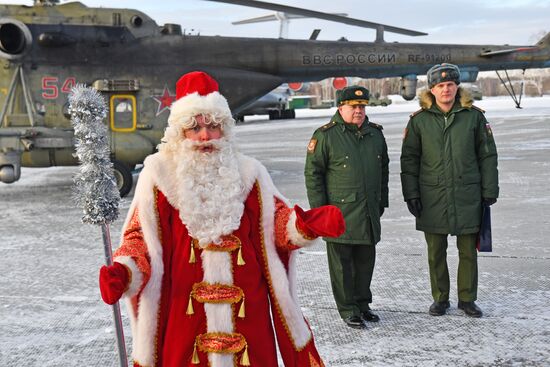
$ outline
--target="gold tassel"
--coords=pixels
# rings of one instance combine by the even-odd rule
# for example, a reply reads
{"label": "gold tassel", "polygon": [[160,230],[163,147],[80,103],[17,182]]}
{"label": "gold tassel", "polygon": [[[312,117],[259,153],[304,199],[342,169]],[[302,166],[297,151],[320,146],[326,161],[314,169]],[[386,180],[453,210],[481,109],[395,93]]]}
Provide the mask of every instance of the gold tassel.
{"label": "gold tassel", "polygon": [[242,366],[250,366],[250,363],[248,353],[248,346],[246,345],[240,361]]}
{"label": "gold tassel", "polygon": [[191,315],[195,313],[194,312],[192,301],[192,297],[190,294],[189,299],[189,301],[186,313],[187,315]]}
{"label": "gold tassel", "polygon": [[240,318],[244,318],[245,316],[245,298],[243,295],[243,297],[239,311],[238,316]]}
{"label": "gold tassel", "polygon": [[192,364],[199,364],[200,362],[197,350],[196,343],[195,341],[194,347],[192,359]]}
{"label": "gold tassel", "polygon": [[238,258],[237,263],[240,267],[241,266],[246,264],[242,256],[242,246],[240,246],[239,249],[238,254]]}
{"label": "gold tassel", "polygon": [[193,243],[191,243],[190,254],[189,264],[190,263],[195,263],[196,261],[194,248]]}

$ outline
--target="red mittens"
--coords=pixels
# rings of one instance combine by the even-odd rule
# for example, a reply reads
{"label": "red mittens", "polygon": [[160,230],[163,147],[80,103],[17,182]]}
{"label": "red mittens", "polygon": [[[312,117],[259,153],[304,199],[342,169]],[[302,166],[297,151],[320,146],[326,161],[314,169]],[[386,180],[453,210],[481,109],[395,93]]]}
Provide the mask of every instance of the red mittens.
{"label": "red mittens", "polygon": [[307,239],[312,239],[319,236],[326,237],[337,237],[343,234],[345,230],[345,223],[343,215],[338,207],[331,205],[326,205],[305,211],[297,205],[295,205],[294,210],[296,214],[296,227],[301,234]]}
{"label": "red mittens", "polygon": [[116,262],[112,265],[108,266],[102,266],[99,273],[99,283],[101,295],[104,302],[110,305],[114,304],[119,300],[126,289],[127,289],[129,281],[129,271],[125,266]]}

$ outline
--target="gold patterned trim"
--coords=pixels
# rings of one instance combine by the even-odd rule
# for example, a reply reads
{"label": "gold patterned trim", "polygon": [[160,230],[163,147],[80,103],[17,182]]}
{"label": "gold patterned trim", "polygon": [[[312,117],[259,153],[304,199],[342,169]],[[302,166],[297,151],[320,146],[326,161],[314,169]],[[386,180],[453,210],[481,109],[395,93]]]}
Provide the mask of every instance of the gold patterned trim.
{"label": "gold patterned trim", "polygon": [[216,283],[217,284],[210,284],[206,282],[194,283],[191,293],[192,297],[197,301],[201,303],[237,303],[243,298],[244,294],[243,290],[239,287],[235,286]]}
{"label": "gold patterned trim", "polygon": [[[160,327],[161,321],[160,323],[161,315],[161,300],[160,302],[161,297],[159,297],[158,302],[157,313],[156,317],[157,317],[156,323],[157,327],[154,338],[154,353],[153,357],[154,365],[156,365],[158,360],[158,339]],[[158,235],[159,243],[162,244],[162,227],[161,227],[159,211],[158,206],[158,196],[159,190],[157,186],[154,186],[153,190],[154,192],[154,206],[153,210],[155,214],[157,225],[157,231]]]}
{"label": "gold patterned trim", "polygon": [[[263,261],[265,269],[264,268],[264,273],[266,276],[267,281],[269,290],[271,296],[270,301],[272,301],[274,306],[286,332],[293,346],[296,351],[302,351],[307,345],[307,343],[301,348],[298,347],[295,341],[285,318],[282,312],[282,310],[276,297],[275,296],[275,292],[273,286],[273,281],[269,270],[267,254],[266,245],[265,246],[263,223],[261,219],[259,222],[259,230],[261,241],[261,245]],[[263,219],[263,211],[264,211],[260,185],[256,179],[255,184],[257,188],[258,197],[260,212],[259,217]]]}
{"label": "gold patterned trim", "polygon": [[295,226],[299,234],[305,239],[310,241],[315,239],[318,237],[312,236],[310,236],[304,231],[296,224]]}
{"label": "gold patterned trim", "polygon": [[202,248],[206,250],[215,251],[227,252],[231,252],[240,248],[241,246],[241,242],[239,238],[232,234],[228,235],[222,236],[222,243],[218,244],[211,243],[203,247],[199,245],[198,240],[193,239],[193,247],[198,248]]}
{"label": "gold patterned trim", "polygon": [[207,353],[213,353],[234,354],[239,352],[244,349],[247,345],[245,338],[241,333],[229,333],[215,332],[213,333],[209,333],[201,334],[196,337],[196,344],[200,351]]}
{"label": "gold patterned trim", "polygon": [[325,367],[323,362],[321,359],[318,361],[315,359],[311,353],[309,353],[309,358],[310,366],[313,367]]}

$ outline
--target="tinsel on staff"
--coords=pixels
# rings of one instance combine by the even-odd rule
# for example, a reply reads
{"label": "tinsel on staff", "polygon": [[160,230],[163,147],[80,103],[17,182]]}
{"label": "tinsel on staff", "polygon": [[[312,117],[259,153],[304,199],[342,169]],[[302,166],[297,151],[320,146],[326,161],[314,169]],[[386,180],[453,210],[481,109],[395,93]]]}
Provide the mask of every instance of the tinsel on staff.
{"label": "tinsel on staff", "polygon": [[80,161],[80,172],[74,177],[75,187],[75,199],[77,204],[83,208],[83,215],[82,219],[83,223],[95,224],[110,223],[117,219],[119,213],[118,208],[120,196],[113,173],[113,166],[110,160],[110,150],[107,135],[107,128],[103,121],[107,115],[107,106],[101,94],[94,89],[80,85],[76,85],[69,96],[71,120],[74,127],[76,153]]}
{"label": "tinsel on staff", "polygon": [[[113,166],[110,160],[110,151],[107,133],[107,128],[104,121],[108,111],[104,99],[97,90],[79,84],[73,88],[69,97],[69,110],[74,129],[76,152],[80,162],[80,169],[74,179],[75,186],[74,197],[76,204],[83,208],[83,223],[100,225],[102,230],[106,265],[112,265],[112,247],[108,225],[118,218],[120,196],[113,173]],[[120,365],[126,367],[128,366],[121,314],[119,303],[112,305],[117,339]]]}

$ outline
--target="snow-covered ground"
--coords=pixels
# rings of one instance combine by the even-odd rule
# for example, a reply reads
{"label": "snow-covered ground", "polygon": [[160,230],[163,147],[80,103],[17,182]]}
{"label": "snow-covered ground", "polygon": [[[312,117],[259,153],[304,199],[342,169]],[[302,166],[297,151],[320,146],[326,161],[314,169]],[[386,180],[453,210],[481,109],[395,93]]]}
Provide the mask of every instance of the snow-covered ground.
{"label": "snow-covered ground", "polygon": [[[415,231],[413,219],[402,200],[399,176],[399,160],[402,132],[410,114],[418,108],[416,103],[396,100],[391,106],[366,109],[371,120],[383,125],[390,156],[390,205],[382,220],[383,238],[379,246],[372,290],[374,297],[372,307],[381,317],[381,323],[368,325],[367,331],[347,328],[339,318],[331,295],[325,249],[322,243],[301,252],[299,258],[299,292],[303,308],[313,329],[318,346],[327,366],[550,366],[550,192],[550,97],[523,99],[523,109],[516,109],[509,98],[487,98],[477,103],[486,113],[495,134],[499,155],[501,197],[493,209],[493,252],[479,255],[479,304],[485,312],[482,319],[470,319],[456,308],[456,289],[453,285],[449,315],[433,318],[426,313],[431,302],[425,246],[422,233]],[[0,366],[118,366],[110,308],[101,302],[97,285],[97,272],[104,260],[100,228],[80,223],[80,209],[75,207],[70,197],[74,167],[23,169],[21,181],[0,186]],[[294,202],[307,207],[303,175],[306,146],[313,131],[331,118],[332,110],[298,110],[296,120],[267,121],[256,118],[236,128],[241,151],[259,159],[267,166],[280,190]],[[114,243],[118,242],[122,221],[132,196],[121,203],[121,218],[111,226]],[[456,280],[457,255],[453,239],[448,251],[452,283]],[[130,349],[131,336],[124,313],[127,344]]]}

